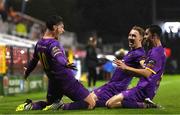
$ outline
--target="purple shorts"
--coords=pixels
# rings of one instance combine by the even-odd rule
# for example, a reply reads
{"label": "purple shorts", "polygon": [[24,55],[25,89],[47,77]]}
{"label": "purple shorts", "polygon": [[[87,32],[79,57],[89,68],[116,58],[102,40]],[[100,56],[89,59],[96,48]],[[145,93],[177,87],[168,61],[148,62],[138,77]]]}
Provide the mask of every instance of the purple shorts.
{"label": "purple shorts", "polygon": [[67,89],[64,90],[64,95],[65,95],[71,99],[71,100],[76,101],[80,101],[85,99],[90,93],[81,83],[77,81],[78,82],[76,82]]}
{"label": "purple shorts", "polygon": [[110,87],[106,84],[94,90],[94,92],[98,98],[99,99],[97,100],[106,101],[113,96],[113,93]]}
{"label": "purple shorts", "polygon": [[106,101],[112,97],[113,96],[120,93],[125,89],[126,89],[125,85],[121,83],[115,82],[110,82],[102,86],[95,90],[94,91],[99,100],[103,100]]}
{"label": "purple shorts", "polygon": [[136,88],[129,89],[122,92],[123,96],[124,96],[124,100],[128,100],[127,101],[129,100],[130,101],[143,102],[146,97],[142,92],[143,91],[138,90],[138,88],[134,87]]}
{"label": "purple shorts", "polygon": [[58,82],[54,81],[53,82],[49,81],[48,91],[47,96],[47,101],[48,103],[52,103],[58,100],[62,100],[61,99],[63,96],[64,95],[68,97],[73,101],[79,101],[83,100],[90,94],[89,92],[80,82],[76,81],[72,83],[67,87],[66,88],[62,88],[60,84]]}

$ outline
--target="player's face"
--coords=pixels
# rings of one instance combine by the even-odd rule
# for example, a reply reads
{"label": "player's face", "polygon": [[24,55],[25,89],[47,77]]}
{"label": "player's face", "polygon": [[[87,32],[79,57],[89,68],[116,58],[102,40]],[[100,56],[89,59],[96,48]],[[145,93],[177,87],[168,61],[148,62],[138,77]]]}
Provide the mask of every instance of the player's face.
{"label": "player's face", "polygon": [[65,32],[64,28],[64,24],[62,23],[58,25],[58,30],[59,34],[61,34]]}
{"label": "player's face", "polygon": [[144,39],[147,40],[151,39],[152,38],[152,34],[150,33],[149,29],[146,29],[145,32]]}
{"label": "player's face", "polygon": [[64,33],[65,29],[64,31],[64,24],[63,23],[59,23],[61,24],[55,25],[54,30],[54,31],[56,35],[60,35],[60,34]]}
{"label": "player's face", "polygon": [[150,29],[146,29],[145,32],[144,38],[143,41],[143,45],[150,47],[151,47],[152,42],[153,38],[153,36],[149,30]]}
{"label": "player's face", "polygon": [[129,34],[128,36],[129,46],[130,48],[135,49],[139,47],[141,47],[142,36],[141,36],[137,30],[132,29]]}

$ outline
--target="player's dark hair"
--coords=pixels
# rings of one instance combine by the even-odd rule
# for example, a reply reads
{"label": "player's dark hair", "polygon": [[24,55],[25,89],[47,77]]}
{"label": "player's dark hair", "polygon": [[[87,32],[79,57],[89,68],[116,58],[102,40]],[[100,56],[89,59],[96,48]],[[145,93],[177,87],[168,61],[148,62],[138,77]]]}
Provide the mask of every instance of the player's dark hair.
{"label": "player's dark hair", "polygon": [[160,37],[162,36],[162,28],[161,30],[160,26],[156,25],[151,25],[147,27],[148,30],[149,28],[149,30],[152,34],[153,36],[155,34]]}
{"label": "player's dark hair", "polygon": [[144,36],[145,32],[143,28],[140,27],[135,25],[135,26],[132,27],[132,29],[138,31],[141,36]]}
{"label": "player's dark hair", "polygon": [[57,24],[63,23],[63,18],[61,16],[55,15],[53,15],[49,17],[46,21],[46,26],[49,30],[53,31],[53,26],[55,25],[59,25]]}

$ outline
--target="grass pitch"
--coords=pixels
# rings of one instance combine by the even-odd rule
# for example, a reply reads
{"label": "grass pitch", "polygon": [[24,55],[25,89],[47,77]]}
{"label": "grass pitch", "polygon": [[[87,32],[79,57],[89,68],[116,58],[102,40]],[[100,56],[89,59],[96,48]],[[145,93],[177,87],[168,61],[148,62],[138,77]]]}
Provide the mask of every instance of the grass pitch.
{"label": "grass pitch", "polygon": [[[25,101],[26,98],[29,98],[33,100],[44,100],[46,96],[46,92],[37,92],[25,94],[17,94],[13,96],[4,96],[6,97],[1,96],[0,99],[0,114],[75,114],[79,115],[86,114],[92,114],[96,115],[101,114],[106,114],[110,115],[115,114],[180,114],[180,75],[164,75],[164,76],[157,94],[155,98],[154,97],[154,102],[155,102],[163,106],[165,108],[161,109],[119,109],[121,108],[115,109],[100,108],[96,108],[93,110],[73,110],[67,111],[69,110],[63,111],[64,110],[54,111],[32,111],[16,112],[15,109],[17,106],[18,105]],[[66,102],[70,102],[70,100],[66,97],[65,97],[62,99]],[[100,81],[96,84],[99,86],[103,84],[105,82]],[[135,79],[132,84],[135,85],[137,79]]]}

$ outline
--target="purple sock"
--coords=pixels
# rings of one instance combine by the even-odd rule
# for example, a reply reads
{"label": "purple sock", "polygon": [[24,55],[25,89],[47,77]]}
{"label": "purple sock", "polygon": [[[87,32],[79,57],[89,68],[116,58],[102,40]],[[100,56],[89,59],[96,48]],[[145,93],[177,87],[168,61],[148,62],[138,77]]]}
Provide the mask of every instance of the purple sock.
{"label": "purple sock", "polygon": [[88,103],[84,101],[80,101],[76,102],[68,103],[64,104],[63,109],[64,110],[74,110],[83,109],[87,109],[88,107]]}
{"label": "purple sock", "polygon": [[145,108],[144,105],[144,103],[142,102],[131,101],[127,100],[123,100],[122,102],[122,106],[125,108]]}
{"label": "purple sock", "polygon": [[38,102],[33,102],[32,105],[33,105],[32,110],[41,110],[47,106],[47,102],[45,101],[36,101]]}

